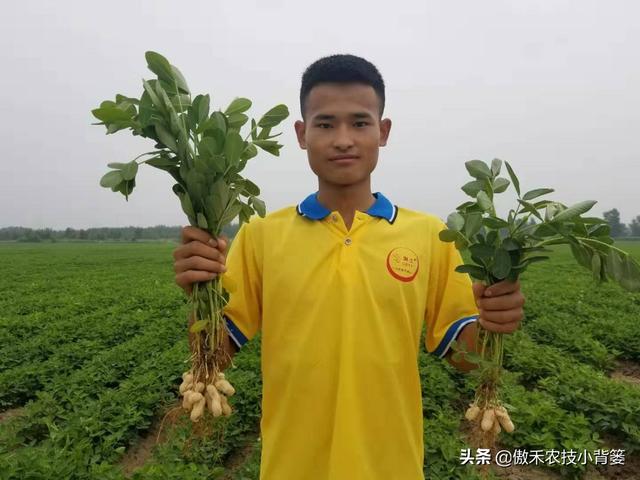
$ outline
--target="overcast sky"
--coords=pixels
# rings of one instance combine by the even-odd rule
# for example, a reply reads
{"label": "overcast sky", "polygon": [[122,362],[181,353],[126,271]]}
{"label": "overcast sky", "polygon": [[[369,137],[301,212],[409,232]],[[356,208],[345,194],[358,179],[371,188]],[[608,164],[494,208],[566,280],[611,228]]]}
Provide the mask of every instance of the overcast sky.
{"label": "overcast sky", "polygon": [[279,158],[264,153],[250,162],[245,174],[261,187],[269,211],[296,203],[317,188],[317,181],[295,139],[292,123],[299,118],[298,97],[301,72],[317,58],[334,53],[352,53],[369,59],[380,69],[387,86],[386,116],[394,121],[388,146],[382,149],[372,185],[398,205],[446,217],[465,198],[459,187],[468,180],[464,162],[476,158],[488,161],[497,156],[510,162],[520,177],[523,188],[555,187],[554,199],[567,203],[588,199],[598,200],[594,214],[618,207],[625,223],[640,213],[640,3],[632,1],[476,1],[341,1],[303,2],[298,0],[238,1],[25,1],[4,3],[0,19],[1,95],[0,227],[15,225],[44,228],[185,224],[169,175],[149,167],[141,169],[130,202],[98,184],[108,162],[125,162],[152,148],[149,142],[122,132],[107,137],[103,127],[93,126],[90,110],[117,93],[140,96],[142,78],[150,78],[143,52],[156,49],[182,70],[194,93],[211,93],[214,107],[224,107],[237,95],[254,100],[253,115],[258,117],[276,103],[286,103],[293,114],[283,123],[285,145]]}

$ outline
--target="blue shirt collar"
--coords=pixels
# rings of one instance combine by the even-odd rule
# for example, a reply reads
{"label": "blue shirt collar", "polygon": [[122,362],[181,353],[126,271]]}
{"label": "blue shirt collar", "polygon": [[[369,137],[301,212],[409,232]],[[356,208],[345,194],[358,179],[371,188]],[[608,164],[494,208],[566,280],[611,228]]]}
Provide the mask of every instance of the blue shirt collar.
{"label": "blue shirt collar", "polygon": [[[372,206],[365,212],[369,215],[385,219],[391,224],[395,221],[398,211],[398,207],[394,205],[380,192],[373,193],[376,200]],[[320,220],[332,213],[317,200],[317,191],[306,197],[296,208],[299,215],[315,220]]]}

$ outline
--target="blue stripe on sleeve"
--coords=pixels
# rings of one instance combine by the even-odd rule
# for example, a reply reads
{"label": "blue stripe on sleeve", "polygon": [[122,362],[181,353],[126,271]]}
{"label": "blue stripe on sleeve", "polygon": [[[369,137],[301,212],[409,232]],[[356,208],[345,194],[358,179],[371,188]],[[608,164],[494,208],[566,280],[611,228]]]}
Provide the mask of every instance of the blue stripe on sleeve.
{"label": "blue stripe on sleeve", "polygon": [[437,357],[443,358],[447,353],[450,347],[452,342],[457,338],[463,327],[472,322],[477,321],[478,315],[473,316],[465,317],[458,320],[453,323],[448,329],[444,337],[441,341],[438,346],[434,351],[433,354],[439,356]]}
{"label": "blue stripe on sleeve", "polygon": [[224,315],[224,317],[229,335],[239,349],[248,341],[244,334],[243,334],[228,316]]}

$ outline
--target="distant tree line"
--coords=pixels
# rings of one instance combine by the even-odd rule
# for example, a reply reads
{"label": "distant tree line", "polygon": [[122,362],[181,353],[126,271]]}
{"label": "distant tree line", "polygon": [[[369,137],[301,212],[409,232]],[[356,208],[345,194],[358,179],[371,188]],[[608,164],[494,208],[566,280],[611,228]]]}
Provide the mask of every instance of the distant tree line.
{"label": "distant tree line", "polygon": [[[63,230],[54,230],[49,228],[41,229],[34,229],[22,227],[10,227],[0,228],[0,241],[38,242],[45,241],[122,241],[167,240],[180,241],[181,226],[171,226],[159,225],[151,227],[107,227],[80,229],[67,228]],[[628,237],[640,237],[640,215],[637,216],[627,225],[620,221],[620,212],[615,208],[604,213],[603,217],[609,224],[611,228],[611,236],[615,238]],[[223,230],[230,239],[234,237],[239,227],[238,224],[233,224]],[[533,223],[533,219],[529,220]]]}
{"label": "distant tree line", "polygon": [[[37,242],[47,241],[51,242],[64,241],[119,241],[130,242],[150,240],[167,240],[180,241],[181,231],[182,226],[171,226],[159,225],[151,227],[105,227],[82,229],[67,228],[63,230],[54,230],[50,228],[40,229],[34,229],[22,227],[10,227],[0,228],[0,241]],[[238,230],[238,224],[233,224],[224,229],[224,233],[231,239]]]}
{"label": "distant tree line", "polygon": [[640,215],[639,215],[632,219],[631,223],[627,225],[620,221],[620,212],[615,208],[604,213],[603,217],[609,224],[611,228],[611,237],[640,237]]}

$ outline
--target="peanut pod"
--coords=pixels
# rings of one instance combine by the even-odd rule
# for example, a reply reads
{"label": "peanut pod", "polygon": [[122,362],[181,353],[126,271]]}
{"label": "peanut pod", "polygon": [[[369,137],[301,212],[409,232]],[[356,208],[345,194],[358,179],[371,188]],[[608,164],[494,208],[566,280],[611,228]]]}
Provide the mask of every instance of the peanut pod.
{"label": "peanut pod", "polygon": [[501,431],[502,430],[500,426],[499,420],[496,418],[494,421],[493,427],[492,428],[492,432],[496,435],[498,435]]}
{"label": "peanut pod", "polygon": [[486,432],[490,431],[493,427],[495,416],[495,411],[493,408],[489,408],[484,411],[482,418],[481,425],[481,429]]}
{"label": "peanut pod", "polygon": [[190,417],[193,422],[197,422],[203,414],[205,405],[205,400],[204,398],[201,394],[197,393],[195,394],[200,395],[201,398],[197,401],[195,403],[192,411],[191,412]]}
{"label": "peanut pod", "polygon": [[476,420],[480,412],[480,408],[476,405],[475,404],[471,404],[467,410],[465,414],[465,418],[470,421],[472,421]]}
{"label": "peanut pod", "polygon": [[220,395],[221,405],[222,409],[222,413],[226,416],[230,416],[232,412],[233,411],[231,407],[228,403],[227,398],[225,395]]}
{"label": "peanut pod", "polygon": [[228,397],[232,396],[235,394],[235,390],[231,384],[225,379],[221,379],[215,382],[215,388]]}
{"label": "peanut pod", "polygon": [[512,433],[515,429],[515,427],[508,413],[504,407],[498,407],[496,410],[496,416],[500,424],[504,430],[508,433]]}

